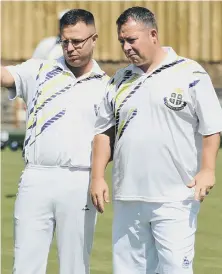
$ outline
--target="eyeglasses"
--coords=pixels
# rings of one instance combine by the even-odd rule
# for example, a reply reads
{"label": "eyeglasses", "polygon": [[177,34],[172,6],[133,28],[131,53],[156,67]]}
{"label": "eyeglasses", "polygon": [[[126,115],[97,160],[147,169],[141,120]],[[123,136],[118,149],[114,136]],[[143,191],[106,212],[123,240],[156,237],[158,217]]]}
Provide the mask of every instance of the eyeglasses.
{"label": "eyeglasses", "polygon": [[67,48],[70,42],[75,49],[78,48],[83,48],[83,47],[89,38],[91,38],[95,33],[93,34],[86,38],[82,40],[74,39],[68,39],[64,40],[60,39],[59,42],[60,43],[62,47]]}

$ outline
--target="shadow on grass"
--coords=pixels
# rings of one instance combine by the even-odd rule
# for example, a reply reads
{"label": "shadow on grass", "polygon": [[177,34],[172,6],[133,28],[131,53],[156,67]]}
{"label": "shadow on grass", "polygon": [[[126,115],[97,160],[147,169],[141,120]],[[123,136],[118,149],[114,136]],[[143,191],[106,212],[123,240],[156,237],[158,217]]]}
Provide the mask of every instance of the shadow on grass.
{"label": "shadow on grass", "polygon": [[6,194],[5,197],[8,198],[12,198],[16,197],[16,194]]}

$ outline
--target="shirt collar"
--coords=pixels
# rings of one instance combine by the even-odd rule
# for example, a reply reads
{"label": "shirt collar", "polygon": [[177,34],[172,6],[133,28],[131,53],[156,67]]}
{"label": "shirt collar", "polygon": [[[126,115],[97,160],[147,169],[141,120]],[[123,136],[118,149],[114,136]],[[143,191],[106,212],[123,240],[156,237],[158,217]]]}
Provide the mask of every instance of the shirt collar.
{"label": "shirt collar", "polygon": [[[177,60],[178,60],[179,57],[174,50],[170,47],[162,47],[165,52],[167,52],[167,56],[164,59],[154,70],[154,71],[162,66],[169,64]],[[133,64],[131,64],[127,67],[133,71],[133,73],[142,75],[145,74],[143,70],[140,69],[140,68]]]}
{"label": "shirt collar", "polygon": [[164,65],[175,62],[177,60],[178,60],[179,57],[174,50],[170,47],[162,47],[165,52],[167,52],[167,55],[161,64],[161,66]]}
{"label": "shirt collar", "polygon": [[[93,66],[90,72],[87,73],[80,77],[81,78],[83,78],[96,75],[102,75],[100,76],[104,75],[104,71],[102,71],[97,62],[93,59],[92,62],[93,60]],[[65,62],[64,56],[61,56],[61,57],[55,60],[54,66],[57,67],[58,67],[67,72],[72,74],[73,75],[70,70],[67,66]]]}

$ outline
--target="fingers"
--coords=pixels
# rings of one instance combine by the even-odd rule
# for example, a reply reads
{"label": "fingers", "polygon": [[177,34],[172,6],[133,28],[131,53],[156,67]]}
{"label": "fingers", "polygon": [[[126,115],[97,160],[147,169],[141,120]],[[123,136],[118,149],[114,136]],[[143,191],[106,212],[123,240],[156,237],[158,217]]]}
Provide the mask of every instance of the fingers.
{"label": "fingers", "polygon": [[199,200],[202,202],[204,199],[206,195],[207,190],[205,189],[207,188],[202,188],[200,191]]}
{"label": "fingers", "polygon": [[209,195],[210,189],[214,188],[212,186],[210,187],[204,187],[202,188],[196,187],[195,192],[195,200],[202,202],[204,199],[206,195],[207,197],[208,193]]}
{"label": "fingers", "polygon": [[92,202],[95,208],[96,207],[97,209],[98,202],[97,204],[97,199],[95,195],[91,195]]}
{"label": "fingers", "polygon": [[110,190],[106,189],[104,191],[103,198],[104,196],[104,201],[107,203],[109,203],[109,191]]}
{"label": "fingers", "polygon": [[98,212],[103,213],[104,211],[104,205],[103,196],[102,194],[98,195],[100,194],[95,194],[93,195],[92,193],[91,197],[93,205],[94,205]]}
{"label": "fingers", "polygon": [[103,213],[104,211],[104,204],[103,195],[97,195],[97,209],[99,213]]}
{"label": "fingers", "polygon": [[196,185],[195,191],[194,198],[196,201],[200,201],[200,188],[197,186]]}
{"label": "fingers", "polygon": [[208,187],[206,189],[206,194],[207,196],[210,192],[210,190],[214,187],[212,186]]}

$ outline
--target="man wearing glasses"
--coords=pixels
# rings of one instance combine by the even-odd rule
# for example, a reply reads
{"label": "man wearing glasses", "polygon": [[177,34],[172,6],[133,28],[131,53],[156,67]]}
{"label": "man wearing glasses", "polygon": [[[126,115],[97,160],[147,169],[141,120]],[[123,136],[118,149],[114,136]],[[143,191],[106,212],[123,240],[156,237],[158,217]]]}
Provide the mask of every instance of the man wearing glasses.
{"label": "man wearing glasses", "polygon": [[93,15],[87,11],[79,9],[73,9],[62,16],[60,23],[61,44],[63,51],[63,57],[53,61],[39,60],[32,59],[19,65],[2,68],[1,77],[1,85],[5,87],[16,87],[16,92],[8,92],[11,100],[18,96],[23,98],[27,106],[27,112],[26,135],[24,143],[24,155],[26,166],[20,180],[19,189],[15,205],[14,219],[15,223],[15,255],[13,273],[20,274],[42,274],[46,273],[47,258],[54,231],[56,232],[60,269],[60,274],[82,274],[89,273],[89,257],[92,245],[95,224],[96,212],[88,195],[89,180],[91,165],[91,144],[93,137],[93,130],[99,104],[102,98],[108,78],[92,58],[93,52],[97,37]]}

